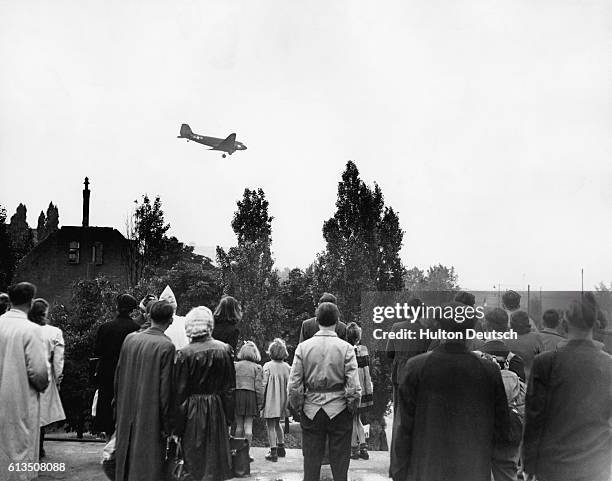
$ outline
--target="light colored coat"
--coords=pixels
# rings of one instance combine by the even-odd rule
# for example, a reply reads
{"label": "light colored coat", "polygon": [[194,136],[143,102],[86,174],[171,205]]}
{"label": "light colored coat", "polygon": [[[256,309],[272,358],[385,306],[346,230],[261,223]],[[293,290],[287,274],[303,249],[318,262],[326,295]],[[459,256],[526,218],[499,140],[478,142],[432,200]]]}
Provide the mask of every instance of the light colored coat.
{"label": "light colored coat", "polygon": [[37,478],[37,471],[9,471],[9,464],[14,463],[38,463],[40,423],[40,411],[39,392],[44,391],[49,383],[46,349],[42,336],[41,326],[29,321],[26,314],[17,310],[11,310],[0,317],[0,476],[3,481],[23,481]]}
{"label": "light colored coat", "polygon": [[287,408],[287,387],[291,368],[286,362],[272,360],[263,365],[264,405],[261,416],[264,418],[277,418],[284,419]]}
{"label": "light colored coat", "polygon": [[48,350],[49,372],[50,383],[46,390],[40,395],[40,412],[41,426],[45,426],[52,423],[66,419],[62,405],[59,392],[59,387],[63,372],[64,360],[64,344],[63,333],[59,328],[49,325],[45,325],[41,328],[43,335],[43,339],[47,345]]}
{"label": "light colored coat", "polygon": [[299,344],[295,352],[288,385],[288,398],[293,409],[299,412],[303,409],[306,416],[310,419],[314,418],[319,409],[323,409],[331,419],[341,412],[346,408],[352,414],[357,410],[361,394],[361,387],[359,382],[358,369],[354,348],[347,342],[340,339],[334,331],[326,330],[320,330],[311,338]]}

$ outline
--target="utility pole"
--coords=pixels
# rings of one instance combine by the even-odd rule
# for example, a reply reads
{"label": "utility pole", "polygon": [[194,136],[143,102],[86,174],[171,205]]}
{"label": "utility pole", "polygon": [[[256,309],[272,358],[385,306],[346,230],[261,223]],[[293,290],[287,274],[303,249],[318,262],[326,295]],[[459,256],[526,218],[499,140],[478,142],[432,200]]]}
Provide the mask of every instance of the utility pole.
{"label": "utility pole", "polygon": [[530,286],[528,283],[527,288],[527,313],[530,318]]}

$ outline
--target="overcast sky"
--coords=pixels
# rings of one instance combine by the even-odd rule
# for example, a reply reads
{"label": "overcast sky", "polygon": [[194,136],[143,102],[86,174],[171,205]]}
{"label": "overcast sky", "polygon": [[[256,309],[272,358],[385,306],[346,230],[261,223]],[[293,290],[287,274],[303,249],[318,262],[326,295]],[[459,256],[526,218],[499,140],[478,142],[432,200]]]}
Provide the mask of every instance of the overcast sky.
{"label": "overcast sky", "polygon": [[[230,245],[236,242],[229,222],[245,187],[265,189],[273,221],[273,248],[278,267],[307,266],[324,246],[320,227],[333,214],[337,183],[348,159],[355,161],[365,181],[381,185],[386,203],[398,211],[405,234],[402,258],[407,266],[455,265],[463,287],[488,290],[499,283],[510,288],[579,289],[581,267],[585,268],[585,286],[612,279],[612,215],[611,2],[568,0],[327,1],[289,2],[285,0],[205,1],[0,1],[0,158],[3,173],[0,200],[11,216],[19,202],[26,203],[31,227],[50,200],[59,205],[61,225],[80,225],[82,177],[90,176],[92,193],[91,224],[122,228],[135,199],[145,192],[161,195],[172,235],[201,246]],[[202,146],[175,138],[183,121],[199,134],[224,137],[233,131],[249,148],[226,159]]]}

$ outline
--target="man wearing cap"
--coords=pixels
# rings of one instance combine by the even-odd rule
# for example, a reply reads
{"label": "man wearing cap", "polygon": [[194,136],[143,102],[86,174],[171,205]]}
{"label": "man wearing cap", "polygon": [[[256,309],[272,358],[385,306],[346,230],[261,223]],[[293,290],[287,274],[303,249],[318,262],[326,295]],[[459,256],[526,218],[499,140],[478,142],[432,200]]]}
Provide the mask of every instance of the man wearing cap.
{"label": "man wearing cap", "polygon": [[329,439],[330,462],[334,481],[346,481],[349,466],[353,416],[360,399],[361,391],[356,356],[353,346],[336,335],[336,324],[340,318],[337,306],[330,302],[323,302],[317,307],[316,318],[320,329],[309,339],[299,344],[296,350],[288,384],[288,397],[293,409],[301,413],[302,445],[304,460],[304,481],[318,481],[320,477],[320,470],[324,454],[326,440]]}
{"label": "man wearing cap", "polygon": [[117,299],[117,314],[114,319],[101,325],[96,336],[94,348],[94,355],[99,361],[96,377],[96,382],[98,389],[98,400],[94,429],[98,432],[104,432],[108,439],[113,434],[115,427],[113,416],[112,403],[114,392],[113,386],[116,367],[123,342],[127,335],[138,330],[140,326],[131,319],[130,314],[138,306],[135,298],[127,294],[121,294]]}
{"label": "man wearing cap", "polygon": [[114,383],[115,391],[117,428],[116,435],[116,480],[160,481],[163,479],[163,465],[166,441],[171,429],[171,409],[172,379],[175,354],[175,348],[171,341],[164,333],[172,321],[173,307],[166,301],[156,301],[150,309],[151,327],[143,332],[131,333],[126,337],[121,349]]}

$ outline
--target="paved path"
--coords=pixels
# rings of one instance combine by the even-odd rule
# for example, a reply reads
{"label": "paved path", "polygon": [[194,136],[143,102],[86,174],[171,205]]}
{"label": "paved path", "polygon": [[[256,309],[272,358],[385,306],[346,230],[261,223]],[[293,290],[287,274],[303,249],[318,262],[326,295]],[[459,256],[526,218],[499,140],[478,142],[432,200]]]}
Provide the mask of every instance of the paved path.
{"label": "paved path", "polygon": [[[100,465],[103,443],[87,443],[59,441],[45,441],[45,448],[47,455],[43,461],[49,463],[66,463],[66,472],[41,473],[38,479],[44,481],[108,481],[103,473]],[[300,449],[287,449],[287,457],[276,463],[268,462],[264,458],[268,450],[264,448],[251,448],[251,456],[256,459],[251,465],[251,477],[239,479],[246,481],[302,481],[302,464],[303,460]],[[389,452],[370,452],[370,460],[351,461],[349,477],[352,481],[387,481]],[[329,466],[323,466],[321,480],[332,480]]]}

